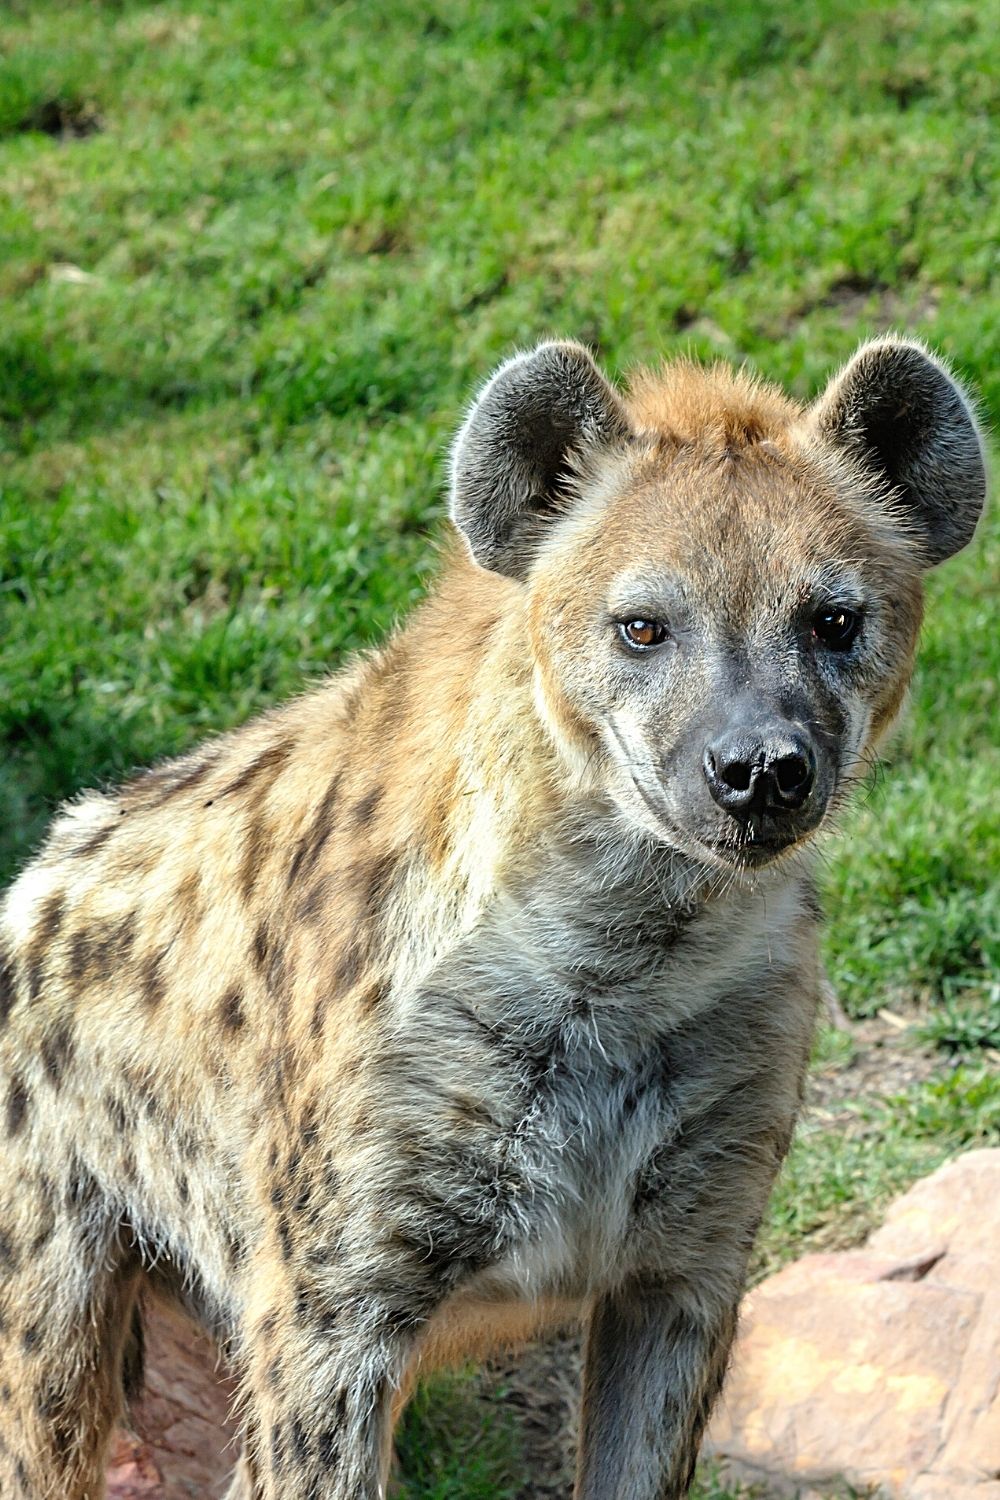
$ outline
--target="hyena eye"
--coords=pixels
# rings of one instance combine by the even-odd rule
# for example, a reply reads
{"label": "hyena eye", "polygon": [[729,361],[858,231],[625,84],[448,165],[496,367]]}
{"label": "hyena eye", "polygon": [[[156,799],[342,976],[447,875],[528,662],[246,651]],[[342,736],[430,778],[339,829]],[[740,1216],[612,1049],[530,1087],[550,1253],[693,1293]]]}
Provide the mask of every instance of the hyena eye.
{"label": "hyena eye", "polygon": [[622,638],[631,649],[645,651],[661,644],[667,639],[668,633],[667,627],[660,622],[640,619],[619,622],[618,630]]}
{"label": "hyena eye", "polygon": [[857,612],[840,605],[832,605],[821,610],[813,617],[812,628],[814,637],[828,649],[836,651],[847,651],[853,643],[860,625],[860,616]]}

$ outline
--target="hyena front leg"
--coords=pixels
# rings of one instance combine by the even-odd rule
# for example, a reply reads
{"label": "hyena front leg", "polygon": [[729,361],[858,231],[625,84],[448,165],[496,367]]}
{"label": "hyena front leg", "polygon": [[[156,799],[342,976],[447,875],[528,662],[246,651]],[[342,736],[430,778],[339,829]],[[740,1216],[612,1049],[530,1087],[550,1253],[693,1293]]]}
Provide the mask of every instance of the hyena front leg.
{"label": "hyena front leg", "polygon": [[261,1500],[384,1500],[390,1466],[395,1405],[423,1327],[438,1299],[424,1267],[403,1267],[373,1242],[348,1279],[312,1275],[300,1268],[287,1280],[273,1266],[252,1304],[245,1336],[246,1402],[246,1439]]}
{"label": "hyena front leg", "polygon": [[10,1166],[0,1173],[0,1494],[7,1500],[90,1500],[104,1494],[104,1473],[109,1436],[121,1409],[123,1352],[132,1326],[138,1275],[134,1257],[122,1242],[117,1215],[84,1169],[73,1165],[64,1181]]}
{"label": "hyena front leg", "polygon": [[279,1339],[280,1355],[261,1351],[253,1362],[248,1430],[258,1490],[234,1484],[234,1496],[258,1495],[265,1500],[385,1500],[391,1457],[393,1399],[413,1350],[414,1337],[380,1332],[370,1325],[352,1338],[327,1337],[328,1349],[323,1353],[308,1339],[286,1332]]}
{"label": "hyena front leg", "polygon": [[587,1339],[580,1446],[575,1500],[679,1500],[686,1495],[694,1472],[699,1444],[713,1403],[721,1386],[736,1325],[737,1305],[715,1313],[693,1311],[689,1302],[681,1303],[667,1290],[637,1282],[601,1299],[593,1310]]}

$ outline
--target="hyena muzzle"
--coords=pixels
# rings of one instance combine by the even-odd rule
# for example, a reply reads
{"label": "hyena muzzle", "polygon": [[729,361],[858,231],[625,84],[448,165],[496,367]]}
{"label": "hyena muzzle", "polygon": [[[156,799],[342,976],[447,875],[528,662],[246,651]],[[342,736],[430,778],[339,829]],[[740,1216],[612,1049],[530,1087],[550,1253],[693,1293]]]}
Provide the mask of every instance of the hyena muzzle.
{"label": "hyena muzzle", "polygon": [[723,1377],[750,1247],[795,1121],[819,986],[809,852],[897,715],[911,670],[921,614],[921,574],[970,540],[985,496],[983,449],[968,402],[947,370],[917,343],[888,339],[866,345],[808,408],[743,374],[679,363],[615,390],[581,346],[550,342],[505,364],[481,392],[453,448],[451,513],[458,535],[430,599],[389,642],[310,694],[121,787],[71,804],[0,907],[0,1487],[4,1500],[96,1500],[123,1385],[139,1382],[137,1295],[144,1282],[182,1300],[220,1342],[241,1382],[246,1451],[236,1488],[261,1500],[370,1500],[385,1493],[393,1418],[420,1369],[578,1319],[587,1329],[577,1500],[674,1500],[687,1490],[702,1429]]}

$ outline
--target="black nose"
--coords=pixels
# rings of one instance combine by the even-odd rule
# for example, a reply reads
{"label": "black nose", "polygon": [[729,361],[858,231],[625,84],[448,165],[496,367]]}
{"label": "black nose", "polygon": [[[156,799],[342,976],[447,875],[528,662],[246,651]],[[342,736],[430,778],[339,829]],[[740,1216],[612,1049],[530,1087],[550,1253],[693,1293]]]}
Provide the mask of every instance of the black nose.
{"label": "black nose", "polygon": [[812,789],[816,773],[815,755],[807,739],[790,725],[755,731],[742,727],[725,732],[706,745],[703,757],[703,770],[713,799],[728,812],[738,815],[787,812],[799,810],[806,802]]}

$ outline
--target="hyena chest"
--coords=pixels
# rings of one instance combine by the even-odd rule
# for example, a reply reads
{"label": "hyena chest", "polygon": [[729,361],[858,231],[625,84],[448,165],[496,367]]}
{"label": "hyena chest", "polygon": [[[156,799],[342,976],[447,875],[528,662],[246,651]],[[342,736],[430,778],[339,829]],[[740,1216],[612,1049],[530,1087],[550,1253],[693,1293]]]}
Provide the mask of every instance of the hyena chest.
{"label": "hyena chest", "polygon": [[[628,930],[575,921],[556,931],[551,907],[531,925],[507,918],[438,970],[412,1013],[437,1093],[423,1119],[436,1121],[427,1157],[434,1174],[454,1139],[456,1162],[474,1167],[477,1197],[457,1189],[455,1199],[467,1221],[491,1217],[489,1266],[479,1273],[486,1294],[497,1297],[582,1296],[616,1270],[644,1261],[653,1217],[660,1242],[664,1236],[663,1187],[668,1178],[690,1176],[685,1128],[733,1090],[751,1090],[761,1061],[753,1034],[754,968],[769,957],[748,936],[750,925],[742,913],[700,913]],[[735,1050],[733,1030],[747,1038]]]}
{"label": "hyena chest", "polygon": [[640,1250],[642,1185],[654,1160],[679,1134],[678,1114],[663,1083],[648,1077],[623,1077],[605,1068],[582,1071],[540,1099],[525,1126],[522,1158],[527,1194],[521,1235],[497,1270],[517,1295],[532,1298],[550,1295],[577,1297],[606,1280],[610,1268],[623,1265]]}

